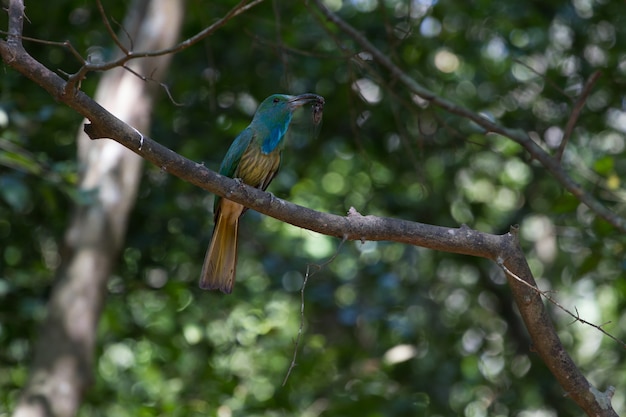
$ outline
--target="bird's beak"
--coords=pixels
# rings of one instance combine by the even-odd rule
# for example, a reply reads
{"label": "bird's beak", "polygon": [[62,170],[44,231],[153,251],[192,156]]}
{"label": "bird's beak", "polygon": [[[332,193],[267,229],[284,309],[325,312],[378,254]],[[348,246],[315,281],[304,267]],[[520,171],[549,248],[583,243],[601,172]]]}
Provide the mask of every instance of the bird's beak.
{"label": "bird's beak", "polygon": [[314,103],[323,108],[324,102],[325,102],[323,97],[315,94],[309,93],[305,93],[307,94],[302,94],[297,96],[293,96],[289,99],[288,103],[291,110],[294,110],[305,105],[309,103]]}

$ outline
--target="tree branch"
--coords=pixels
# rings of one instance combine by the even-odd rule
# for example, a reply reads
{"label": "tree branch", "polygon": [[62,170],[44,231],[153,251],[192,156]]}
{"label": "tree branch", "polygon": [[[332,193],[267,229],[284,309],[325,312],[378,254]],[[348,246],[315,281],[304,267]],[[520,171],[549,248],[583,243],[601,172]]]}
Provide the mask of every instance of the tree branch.
{"label": "tree branch", "polygon": [[[23,5],[20,0],[11,0],[10,11],[9,41],[0,41],[0,54],[7,64],[45,89],[56,99],[78,112],[89,120],[84,129],[91,139],[111,138],[162,169],[204,189],[290,224],[324,234],[350,240],[389,240],[449,252],[487,258],[503,266],[529,285],[524,285],[507,274],[508,281],[517,304],[537,351],[565,390],[590,416],[617,416],[610,405],[610,390],[601,394],[586,380],[562,346],[538,293],[532,289],[536,285],[518,241],[516,228],[503,235],[494,235],[473,230],[466,226],[458,228],[440,227],[402,220],[372,216],[362,216],[353,210],[345,217],[315,211],[277,198],[269,194],[213,172],[202,165],[185,158],[145,136],[115,117],[81,91],[71,95],[65,94],[66,82],[33,58],[23,49],[20,40]],[[558,163],[543,152],[527,135],[501,127],[469,111],[435,96],[413,81],[353,29],[327,10],[319,0],[313,1],[332,20],[349,33],[414,92],[445,109],[473,120],[489,131],[497,132],[523,144],[535,156],[571,191],[580,198],[599,206],[596,210],[608,212],[618,228],[625,231],[624,222],[590,197],[562,171]]]}
{"label": "tree branch", "polygon": [[[593,394],[594,388],[579,371],[571,358],[563,348],[537,292],[529,289],[537,287],[527,263],[520,248],[511,247],[506,253],[507,258],[499,258],[493,259],[523,281],[517,281],[510,273],[506,274],[518,307],[538,353],[567,393],[589,416],[617,416],[612,407],[606,407],[606,397],[601,398]],[[485,129],[485,133],[490,132],[498,133],[520,144],[536,159],[569,191],[597,214],[622,231],[626,231],[626,220],[616,215],[589,194],[564,171],[558,161],[545,152],[524,132],[503,127],[473,112],[434,94],[411,78],[354,28],[326,7],[321,0],[311,0],[320,12],[330,21],[363,48],[372,55],[375,60],[390,72],[391,77],[398,80],[414,93],[433,104],[447,111],[471,120]],[[606,395],[610,395],[610,388]],[[509,268],[514,264],[514,269]]]}
{"label": "tree branch", "polygon": [[105,71],[113,68],[122,66],[132,59],[154,57],[172,54],[179,52],[186,49],[204,39],[226,24],[231,19],[241,14],[265,0],[242,0],[225,15],[214,23],[193,36],[183,41],[172,47],[151,51],[141,51],[135,52],[130,49],[126,48],[112,30],[100,1],[98,1],[98,8],[103,17],[104,23],[113,40],[123,53],[121,57],[105,63],[95,63],[88,61],[82,61],[83,65],[76,73],[69,76],[65,93],[69,94],[77,90],[77,86],[84,78],[88,72],[97,71]]}
{"label": "tree branch", "polygon": [[565,128],[564,134],[555,157],[559,162],[562,158],[562,156],[572,134],[585,103],[593,87],[593,86],[600,77],[602,73],[599,71],[595,71],[590,77],[585,84],[581,93],[575,103]]}
{"label": "tree branch", "polygon": [[602,328],[602,327],[612,322],[606,322],[598,325],[581,318],[577,309],[575,314],[566,308],[549,294],[550,291],[543,291],[536,287],[533,287],[512,272],[507,269],[504,265],[500,265],[506,274],[509,275],[514,279],[520,282],[524,285],[528,286],[542,296],[548,301],[572,317],[575,320],[572,322],[579,322],[594,328],[613,340],[624,348],[626,348],[626,342],[619,339]]}
{"label": "tree branch", "polygon": [[[97,1],[97,6],[103,20],[106,29],[115,44],[123,54],[119,58],[107,62],[93,62],[89,59],[84,59],[69,41],[58,42],[22,36],[22,26],[23,18],[18,22],[9,22],[9,31],[0,33],[7,33],[8,37],[7,43],[20,43],[23,39],[35,42],[67,48],[70,52],[82,65],[76,73],[71,74],[60,71],[68,80],[64,93],[70,95],[79,89],[82,81],[89,72],[102,72],[118,67],[125,67],[126,63],[134,59],[143,58],[157,57],[176,53],[188,48],[204,39],[226,24],[231,19],[247,11],[265,0],[242,0],[235,6],[228,13],[208,27],[199,32],[195,35],[171,47],[156,50],[132,51],[132,38],[130,47],[126,47],[113,30],[107,17],[101,1]],[[23,7],[23,1],[11,2],[11,6],[16,3],[14,7]],[[9,15],[17,17],[17,13],[12,13],[9,7]],[[24,16],[23,9],[21,16]]]}
{"label": "tree branch", "polygon": [[364,36],[324,5],[322,0],[311,0],[324,16],[358,44],[366,51],[370,53],[377,62],[388,70],[391,76],[406,86],[410,91],[438,107],[472,121],[485,129],[485,133],[497,133],[514,141],[522,146],[532,157],[540,162],[564,188],[574,195],[579,201],[587,206],[599,216],[619,230],[626,233],[626,219],[618,215],[610,210],[594,197],[588,193],[565,172],[559,161],[551,156],[532,140],[526,132],[502,126],[482,116],[437,95],[421,85],[396,65],[382,52],[370,42]]}
{"label": "tree branch", "polygon": [[[134,204],[142,172],[143,160],[112,141],[92,141],[81,131],[77,142],[80,171],[78,189],[91,195],[89,203],[77,203],[70,216],[64,239],[64,249],[60,254],[60,267],[56,269],[54,284],[47,303],[47,315],[42,324],[33,350],[30,374],[14,410],[14,416],[38,416],[73,417],[80,406],[83,395],[92,383],[98,323],[107,293],[107,284],[123,247],[128,218]],[[147,131],[150,125],[152,104],[157,94],[152,85],[135,76],[136,72],[148,72],[150,67],[160,68],[154,76],[156,81],[165,75],[172,56],[166,55],[158,58],[135,60],[127,71],[112,71],[104,74],[95,93],[99,102],[123,119]],[[127,24],[137,36],[137,43],[146,49],[167,47],[175,43],[181,27],[184,6],[182,0],[135,0],[129,4]],[[35,77],[43,74],[56,83],[48,69],[34,66],[34,62],[29,62]],[[16,61],[25,55],[19,42],[14,49]]]}

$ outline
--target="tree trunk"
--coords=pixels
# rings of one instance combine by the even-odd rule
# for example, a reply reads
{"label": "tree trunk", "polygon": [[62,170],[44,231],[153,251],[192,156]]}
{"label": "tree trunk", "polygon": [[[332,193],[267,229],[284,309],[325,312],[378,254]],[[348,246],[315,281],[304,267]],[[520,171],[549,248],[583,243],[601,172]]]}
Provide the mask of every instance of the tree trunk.
{"label": "tree trunk", "polygon": [[[57,416],[62,417],[74,416],[78,411],[83,395],[93,379],[94,353],[98,323],[105,298],[107,280],[113,270],[123,245],[129,213],[134,204],[141,175],[142,158],[112,140],[90,140],[81,130],[78,136],[78,155],[81,174],[78,193],[83,197],[77,203],[65,237],[65,249],[62,254],[62,265],[57,272],[56,281],[48,307],[48,316],[43,324],[35,351],[30,377],[13,414],[17,417]],[[149,51],[173,46],[179,34],[183,12],[183,0],[135,0],[130,6],[124,25],[125,33],[120,35],[121,41],[130,45],[129,36],[135,51]],[[118,68],[104,73],[96,94],[96,100],[115,115],[140,131],[147,132],[150,124],[152,104],[159,89],[158,83],[141,79],[127,70]],[[162,79],[169,63],[170,55],[154,58],[133,60],[127,65],[136,73],[145,75],[155,81]]]}

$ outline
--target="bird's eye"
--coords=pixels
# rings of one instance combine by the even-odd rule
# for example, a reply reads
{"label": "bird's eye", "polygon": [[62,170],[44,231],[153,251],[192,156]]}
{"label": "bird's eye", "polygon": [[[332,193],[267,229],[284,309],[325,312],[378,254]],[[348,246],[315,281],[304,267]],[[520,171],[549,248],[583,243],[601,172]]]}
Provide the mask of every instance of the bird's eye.
{"label": "bird's eye", "polygon": [[274,98],[273,101],[275,103],[277,103],[281,100],[278,98]]}

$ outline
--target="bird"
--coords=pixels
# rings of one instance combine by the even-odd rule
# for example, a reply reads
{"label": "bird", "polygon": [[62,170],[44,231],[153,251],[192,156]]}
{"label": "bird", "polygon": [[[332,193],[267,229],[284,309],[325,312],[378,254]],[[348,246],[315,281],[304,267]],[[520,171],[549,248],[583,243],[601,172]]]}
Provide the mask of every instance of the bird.
{"label": "bird", "polygon": [[[299,95],[274,94],[263,100],[257,109],[250,124],[235,138],[222,161],[218,172],[222,175],[237,179],[250,186],[265,190],[276,175],[279,169],[284,140],[295,110],[313,102],[313,120],[315,124],[319,123],[325,99],[317,94],[307,93]],[[239,219],[247,209],[243,205],[227,199],[216,196],[214,204],[214,228],[210,243],[205,256],[199,283],[200,288],[210,290],[218,290],[229,295],[233,289],[236,273]]]}

